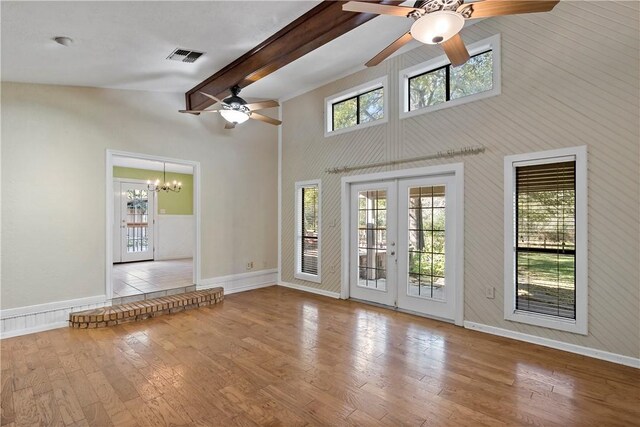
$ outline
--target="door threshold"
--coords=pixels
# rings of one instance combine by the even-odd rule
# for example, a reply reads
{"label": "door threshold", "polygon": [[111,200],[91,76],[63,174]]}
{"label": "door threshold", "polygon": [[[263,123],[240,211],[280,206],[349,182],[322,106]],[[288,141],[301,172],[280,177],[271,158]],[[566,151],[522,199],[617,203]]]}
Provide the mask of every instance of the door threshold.
{"label": "door threshold", "polygon": [[156,261],[153,259],[146,259],[144,260],[125,261],[117,262],[113,262],[114,265],[128,264],[135,263],[140,263],[145,262]]}
{"label": "door threshold", "polygon": [[394,306],[390,306],[383,304],[360,299],[350,297],[348,300],[361,303],[393,311],[425,318],[455,325],[455,320],[443,318],[422,313],[410,310],[404,309]]}

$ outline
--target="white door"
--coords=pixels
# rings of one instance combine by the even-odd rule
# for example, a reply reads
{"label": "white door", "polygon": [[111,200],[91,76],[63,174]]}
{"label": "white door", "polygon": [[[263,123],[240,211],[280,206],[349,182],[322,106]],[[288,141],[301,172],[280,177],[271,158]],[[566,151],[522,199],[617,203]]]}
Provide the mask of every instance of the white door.
{"label": "white door", "polygon": [[[114,262],[127,262],[149,260],[153,260],[154,256],[154,224],[153,215],[155,207],[155,192],[148,190],[147,184],[124,182],[116,182],[113,187],[120,186],[120,192],[114,191],[116,199],[115,207],[121,211],[116,216],[116,223],[119,230],[119,256],[114,256]],[[114,241],[114,250],[118,242]]]}
{"label": "white door", "polygon": [[350,297],[373,302],[449,321],[455,320],[456,304],[456,281],[453,255],[455,240],[455,181],[452,175],[411,179],[402,179],[372,183],[351,185],[350,214],[351,233],[350,240]]}
{"label": "white door", "polygon": [[395,247],[397,226],[396,221],[396,210],[388,208],[396,205],[395,194],[395,181],[351,185],[351,229],[350,244],[351,248],[350,259],[350,294],[352,298],[364,300],[386,305],[395,305],[396,285],[395,281],[396,277]]}
{"label": "white door", "polygon": [[397,304],[399,308],[451,321],[455,320],[456,302],[456,281],[452,255],[455,242],[454,210],[455,188],[453,176],[402,180],[398,182],[398,224],[399,228],[398,245],[398,293]]}

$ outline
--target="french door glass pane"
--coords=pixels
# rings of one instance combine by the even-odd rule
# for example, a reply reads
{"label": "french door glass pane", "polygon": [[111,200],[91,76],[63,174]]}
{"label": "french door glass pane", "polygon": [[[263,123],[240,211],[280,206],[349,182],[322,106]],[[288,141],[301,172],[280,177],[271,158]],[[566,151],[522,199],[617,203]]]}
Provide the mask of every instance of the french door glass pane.
{"label": "french door glass pane", "polygon": [[441,300],[445,300],[445,186],[431,186],[429,187],[410,187],[408,194],[409,199],[408,208],[408,251],[409,255],[408,282],[407,292],[409,296],[421,297]]}
{"label": "french door glass pane", "polygon": [[144,190],[131,189],[126,192],[127,198],[126,233],[127,245],[127,253],[147,252],[149,248],[148,235],[148,209],[149,205],[148,192]]}
{"label": "french door glass pane", "polygon": [[373,190],[358,192],[358,286],[386,291],[387,263],[387,209],[386,205],[387,195],[386,190]]}

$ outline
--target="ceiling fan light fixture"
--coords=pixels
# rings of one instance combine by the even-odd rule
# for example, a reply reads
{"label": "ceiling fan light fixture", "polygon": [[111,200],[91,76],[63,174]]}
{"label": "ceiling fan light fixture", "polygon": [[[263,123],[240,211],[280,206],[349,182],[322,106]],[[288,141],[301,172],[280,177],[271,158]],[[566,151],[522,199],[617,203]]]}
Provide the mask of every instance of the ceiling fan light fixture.
{"label": "ceiling fan light fixture", "polygon": [[441,10],[427,14],[416,20],[413,24],[410,31],[412,37],[421,42],[427,44],[439,44],[448,40],[459,32],[463,27],[465,23],[464,17],[457,12]]}
{"label": "ceiling fan light fixture", "polygon": [[249,119],[249,112],[241,111],[240,109],[226,108],[220,109],[220,113],[225,120],[231,123],[239,124],[243,123]]}

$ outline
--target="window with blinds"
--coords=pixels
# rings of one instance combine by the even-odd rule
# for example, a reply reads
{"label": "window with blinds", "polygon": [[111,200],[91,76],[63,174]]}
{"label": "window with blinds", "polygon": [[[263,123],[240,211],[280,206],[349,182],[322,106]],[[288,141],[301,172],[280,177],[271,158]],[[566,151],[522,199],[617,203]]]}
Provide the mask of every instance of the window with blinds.
{"label": "window with blinds", "polygon": [[515,248],[516,310],[548,315],[569,319],[576,319],[576,160],[520,166],[515,166]]}
{"label": "window with blinds", "polygon": [[306,280],[319,280],[320,258],[320,189],[319,182],[312,183],[303,183],[296,185],[296,226],[297,230],[296,241],[296,277]]}

